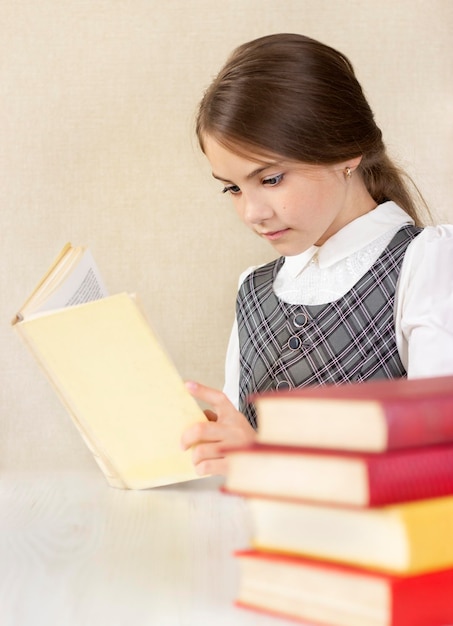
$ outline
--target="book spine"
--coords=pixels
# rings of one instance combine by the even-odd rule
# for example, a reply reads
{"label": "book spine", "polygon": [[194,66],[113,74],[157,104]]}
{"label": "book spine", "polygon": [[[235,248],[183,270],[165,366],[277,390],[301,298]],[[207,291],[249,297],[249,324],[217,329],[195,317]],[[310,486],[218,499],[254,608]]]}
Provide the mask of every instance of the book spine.
{"label": "book spine", "polygon": [[368,457],[367,463],[369,494],[369,506],[376,506],[407,501],[423,499],[429,499],[453,494],[453,447],[435,446],[431,449],[423,448],[399,455],[377,455],[373,457]]}
{"label": "book spine", "polygon": [[392,590],[391,615],[391,626],[412,626],[445,625],[453,623],[453,603],[452,599],[453,581],[453,569],[443,569],[432,573],[415,577],[404,577],[393,581]]}
{"label": "book spine", "polygon": [[128,488],[124,481],[115,474],[113,468],[104,457],[101,457],[86,434],[80,426],[78,421],[72,413],[70,408],[66,403],[66,408],[73,417],[73,421],[77,428],[81,436],[94,458],[94,459],[104,475],[109,485],[115,488],[126,489]]}
{"label": "book spine", "polygon": [[429,499],[394,507],[404,527],[406,535],[406,543],[409,549],[409,562],[406,571],[413,572],[421,572],[445,568],[453,566],[453,543],[451,539],[453,531],[453,497],[442,497],[444,498]]}
{"label": "book spine", "polygon": [[409,402],[404,400],[394,401],[386,407],[384,403],[387,428],[387,449],[391,449],[441,443],[453,440],[453,388],[451,396],[443,396],[424,399],[419,399],[415,402]]}

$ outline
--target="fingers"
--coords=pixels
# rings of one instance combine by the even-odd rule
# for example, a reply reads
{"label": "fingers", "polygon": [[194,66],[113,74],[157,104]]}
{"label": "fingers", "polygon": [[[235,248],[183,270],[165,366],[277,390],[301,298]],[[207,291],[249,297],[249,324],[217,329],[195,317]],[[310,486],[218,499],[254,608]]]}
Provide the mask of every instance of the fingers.
{"label": "fingers", "polygon": [[209,421],[196,423],[188,427],[183,433],[181,439],[181,447],[184,451],[191,447],[203,444],[211,444],[215,443],[219,444],[219,450],[241,447],[253,442],[255,438],[255,432],[243,417],[244,424],[240,427],[232,427],[228,424],[216,421],[212,422]]}
{"label": "fingers", "polygon": [[212,475],[226,475],[228,467],[228,462],[222,451],[222,445],[220,441],[219,443],[199,444],[192,449],[192,459],[196,472],[199,476]]}
{"label": "fingers", "polygon": [[222,391],[191,381],[187,381],[185,384],[192,396],[212,406],[216,409],[227,404],[231,404],[227,397]]}
{"label": "fingers", "polygon": [[215,474],[225,474],[227,470],[227,461],[225,457],[225,450],[241,447],[252,443],[255,439],[256,433],[243,414],[238,411],[223,392],[194,382],[190,381],[185,384],[192,395],[197,399],[212,406],[214,411],[209,409],[205,410],[207,421],[196,423],[190,426],[183,432],[181,440],[181,447],[185,450],[192,448],[193,461],[198,475]]}
{"label": "fingers", "polygon": [[219,459],[208,459],[199,463],[195,466],[195,470],[198,476],[219,475],[226,476],[228,469],[228,464],[226,458],[221,458]]}
{"label": "fingers", "polygon": [[243,422],[245,418],[235,407],[225,394],[221,391],[200,384],[192,381],[188,381],[186,386],[190,393],[197,399],[212,406],[214,410],[206,409],[205,414],[208,420],[226,424],[229,423],[232,425]]}
{"label": "fingers", "polygon": [[224,454],[221,449],[221,445],[218,443],[203,443],[195,446],[192,450],[192,459],[195,466],[200,464],[209,460],[216,460],[224,458]]}
{"label": "fingers", "polygon": [[185,450],[201,442],[215,442],[220,440],[219,426],[216,421],[207,421],[193,424],[194,425],[188,427],[183,433],[181,440],[181,446],[183,450]]}
{"label": "fingers", "polygon": [[227,469],[227,460],[222,451],[222,442],[216,442],[212,443],[199,443],[192,448],[192,459],[196,472],[199,476],[212,475],[226,475]]}

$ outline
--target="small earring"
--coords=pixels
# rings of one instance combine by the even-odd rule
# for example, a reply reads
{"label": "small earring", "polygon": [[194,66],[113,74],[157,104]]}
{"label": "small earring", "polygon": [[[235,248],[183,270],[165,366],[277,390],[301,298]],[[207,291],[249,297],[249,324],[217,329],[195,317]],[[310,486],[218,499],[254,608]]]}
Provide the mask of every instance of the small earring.
{"label": "small earring", "polygon": [[345,169],[345,177],[348,179],[350,179],[352,175],[352,171],[350,167],[347,166]]}

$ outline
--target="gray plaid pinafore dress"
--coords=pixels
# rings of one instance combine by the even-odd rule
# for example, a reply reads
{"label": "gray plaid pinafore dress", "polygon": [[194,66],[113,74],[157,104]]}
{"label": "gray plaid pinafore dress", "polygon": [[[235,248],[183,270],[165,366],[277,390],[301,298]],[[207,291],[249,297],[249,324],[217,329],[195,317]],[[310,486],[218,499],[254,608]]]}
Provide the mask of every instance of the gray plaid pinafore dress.
{"label": "gray plaid pinafore dress", "polygon": [[407,246],[422,230],[413,226],[406,226],[399,230],[372,266],[344,296],[331,303],[309,306],[288,304],[278,298],[273,291],[273,282],[284,261],[282,257],[253,271],[239,288],[236,311],[238,324],[240,361],[239,407],[253,426],[257,425],[255,408],[246,400],[251,393],[329,383],[339,384],[350,381],[363,381],[369,379],[403,377],[406,373],[397,351],[394,323],[394,302],[396,285]]}

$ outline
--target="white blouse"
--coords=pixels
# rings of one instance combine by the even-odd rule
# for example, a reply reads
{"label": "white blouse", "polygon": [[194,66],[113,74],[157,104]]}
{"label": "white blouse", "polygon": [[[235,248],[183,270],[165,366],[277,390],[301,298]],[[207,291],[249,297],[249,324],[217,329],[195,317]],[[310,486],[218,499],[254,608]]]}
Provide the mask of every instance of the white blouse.
{"label": "white blouse", "polygon": [[[410,243],[405,254],[396,291],[395,306],[395,326],[397,346],[401,360],[410,378],[453,374],[453,224],[428,227]],[[313,246],[299,255],[287,257],[274,282],[274,291],[279,298],[291,304],[317,305],[331,302],[345,295],[368,270],[386,247],[396,232],[404,225],[413,223],[410,217],[393,202],[386,202],[375,209],[351,222],[330,238],[321,246]],[[224,391],[237,408],[239,384],[239,344],[236,319],[235,320],[227,349]],[[241,274],[239,285],[254,268],[253,267]]]}

